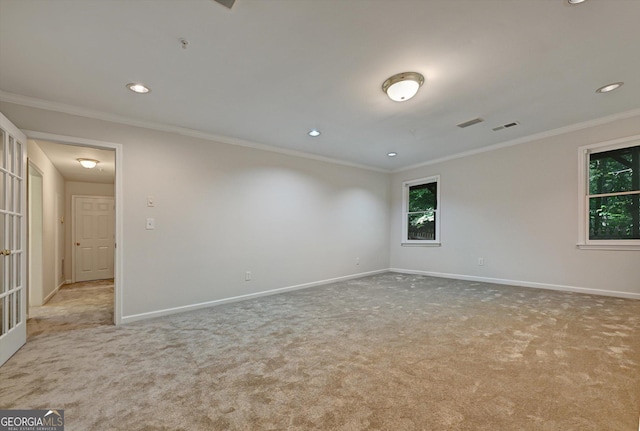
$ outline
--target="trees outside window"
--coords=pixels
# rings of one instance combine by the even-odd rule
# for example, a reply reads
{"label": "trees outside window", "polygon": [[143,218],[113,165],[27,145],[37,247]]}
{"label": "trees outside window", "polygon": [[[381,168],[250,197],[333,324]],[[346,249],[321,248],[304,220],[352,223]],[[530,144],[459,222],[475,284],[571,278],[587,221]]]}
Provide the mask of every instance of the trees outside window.
{"label": "trees outside window", "polygon": [[439,176],[410,181],[403,183],[403,236],[402,243],[407,244],[421,244],[425,245],[434,244],[438,245],[440,241],[439,228],[440,224],[439,209],[439,184],[440,180]]}

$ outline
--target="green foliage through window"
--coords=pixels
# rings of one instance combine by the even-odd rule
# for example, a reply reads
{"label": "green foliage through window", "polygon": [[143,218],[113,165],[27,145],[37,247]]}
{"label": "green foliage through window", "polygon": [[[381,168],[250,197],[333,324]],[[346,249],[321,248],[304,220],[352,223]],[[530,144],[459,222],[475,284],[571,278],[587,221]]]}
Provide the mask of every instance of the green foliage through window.
{"label": "green foliage through window", "polygon": [[589,239],[602,240],[640,239],[640,146],[636,146],[589,154]]}
{"label": "green foliage through window", "polygon": [[438,182],[430,182],[409,187],[409,194],[407,219],[407,240],[436,240],[436,222],[437,198],[437,192]]}

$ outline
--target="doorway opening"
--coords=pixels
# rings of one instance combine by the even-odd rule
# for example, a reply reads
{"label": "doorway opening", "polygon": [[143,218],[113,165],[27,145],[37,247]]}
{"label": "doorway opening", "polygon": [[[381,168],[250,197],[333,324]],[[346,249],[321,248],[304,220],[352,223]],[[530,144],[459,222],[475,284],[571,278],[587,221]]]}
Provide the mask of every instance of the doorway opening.
{"label": "doorway opening", "polygon": [[[44,172],[44,224],[54,211],[55,219],[48,221],[50,226],[56,226],[57,234],[44,239],[46,268],[54,268],[56,288],[51,297],[46,297],[44,306],[35,311],[34,316],[56,322],[56,312],[65,315],[73,314],[74,306],[78,317],[85,320],[59,326],[51,331],[36,323],[34,333],[51,332],[100,324],[120,324],[122,320],[121,280],[122,218],[121,190],[122,146],[118,144],[36,132],[26,131],[31,148],[40,153],[40,159],[44,156],[54,168],[58,190],[60,181],[64,182],[63,193],[56,192],[54,197],[47,187],[47,171]],[[74,213],[77,202],[88,203],[96,201],[98,212],[82,214],[81,228],[74,227],[76,217]],[[83,168],[78,159],[91,159],[99,161],[95,169]],[[85,268],[95,266],[84,277],[78,277],[77,266]],[[28,267],[30,272],[37,272],[37,258]],[[78,233],[94,233],[93,238],[89,237],[79,240]]]}
{"label": "doorway opening", "polygon": [[28,266],[27,313],[31,306],[40,306],[45,302],[43,292],[43,178],[42,173],[34,164],[28,161],[28,181],[27,185],[28,203],[28,241],[29,249],[27,262]]}

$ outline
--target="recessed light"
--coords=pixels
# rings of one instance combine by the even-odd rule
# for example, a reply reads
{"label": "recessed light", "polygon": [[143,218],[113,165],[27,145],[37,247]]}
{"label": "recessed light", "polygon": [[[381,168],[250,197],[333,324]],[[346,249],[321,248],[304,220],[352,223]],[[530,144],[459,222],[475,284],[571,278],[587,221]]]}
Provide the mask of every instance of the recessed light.
{"label": "recessed light", "polygon": [[398,153],[396,152],[390,152],[386,155],[389,157],[393,157],[397,156]]}
{"label": "recessed light", "polygon": [[148,87],[143,84],[139,83],[130,83],[126,85],[128,89],[136,93],[143,94],[149,93],[151,91]]}
{"label": "recessed light", "polygon": [[316,129],[313,129],[308,132],[308,135],[312,137],[316,137],[320,135],[321,133],[320,131]]}
{"label": "recessed light", "polygon": [[597,89],[596,92],[599,93],[607,93],[615,90],[621,87],[624,83],[622,82],[616,82],[614,83],[608,84],[604,86]]}
{"label": "recessed light", "polygon": [[568,0],[568,3],[571,5],[576,5],[584,2],[587,0]]}

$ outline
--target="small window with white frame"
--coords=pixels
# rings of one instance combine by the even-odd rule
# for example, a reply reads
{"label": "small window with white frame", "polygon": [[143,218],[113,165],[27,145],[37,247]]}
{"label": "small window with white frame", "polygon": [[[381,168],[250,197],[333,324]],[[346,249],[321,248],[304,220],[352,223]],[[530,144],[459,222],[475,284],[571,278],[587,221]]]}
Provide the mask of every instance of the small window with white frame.
{"label": "small window with white frame", "polygon": [[413,245],[440,245],[440,213],[439,209],[440,197],[440,175],[431,177],[403,182],[403,231],[402,244]]}
{"label": "small window with white frame", "polygon": [[640,249],[640,136],[580,148],[580,229],[578,246],[587,248]]}

